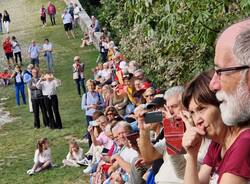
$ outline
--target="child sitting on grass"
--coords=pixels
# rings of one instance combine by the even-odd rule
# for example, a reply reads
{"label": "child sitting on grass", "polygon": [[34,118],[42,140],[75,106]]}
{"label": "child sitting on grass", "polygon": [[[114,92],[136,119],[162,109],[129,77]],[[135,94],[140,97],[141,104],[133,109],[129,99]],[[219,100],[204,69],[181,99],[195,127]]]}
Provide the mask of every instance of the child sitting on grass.
{"label": "child sitting on grass", "polygon": [[91,44],[90,40],[89,42],[89,37],[88,33],[84,33],[84,38],[80,39],[82,40],[81,46],[80,47],[82,48]]}
{"label": "child sitting on grass", "polygon": [[35,151],[34,158],[34,164],[32,168],[33,169],[28,170],[27,173],[27,174],[32,175],[34,174],[50,168],[52,167],[52,163],[51,150],[49,146],[49,143],[47,138],[43,138],[39,140],[38,139],[37,148]]}
{"label": "child sitting on grass", "polygon": [[77,167],[81,166],[78,164],[81,163],[81,162],[83,158],[83,149],[79,147],[78,143],[74,140],[72,140],[69,144],[69,152],[66,157],[67,158],[62,161],[62,162],[64,166],[70,166]]}

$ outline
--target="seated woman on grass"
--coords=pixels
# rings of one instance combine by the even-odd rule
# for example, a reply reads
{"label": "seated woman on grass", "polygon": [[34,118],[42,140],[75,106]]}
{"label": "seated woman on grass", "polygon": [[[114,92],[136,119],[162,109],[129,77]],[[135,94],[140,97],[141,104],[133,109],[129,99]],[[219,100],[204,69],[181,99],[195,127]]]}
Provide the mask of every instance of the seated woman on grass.
{"label": "seated woman on grass", "polygon": [[52,163],[51,150],[49,146],[49,143],[47,138],[43,138],[39,140],[38,139],[37,148],[35,151],[34,158],[34,164],[32,168],[33,169],[28,170],[27,173],[28,175],[32,175],[34,174],[50,168],[52,167]]}

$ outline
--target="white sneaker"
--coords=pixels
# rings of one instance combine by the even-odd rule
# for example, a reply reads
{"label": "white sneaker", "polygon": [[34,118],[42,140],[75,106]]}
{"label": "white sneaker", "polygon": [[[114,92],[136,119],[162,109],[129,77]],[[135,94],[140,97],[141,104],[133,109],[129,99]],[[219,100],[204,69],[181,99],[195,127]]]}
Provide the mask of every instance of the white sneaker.
{"label": "white sneaker", "polygon": [[83,173],[88,174],[92,173],[92,165],[90,164],[87,168],[83,170]]}
{"label": "white sneaker", "polygon": [[77,164],[81,165],[86,166],[90,165],[90,162],[92,161],[88,160],[85,156],[85,158],[77,162]]}
{"label": "white sneaker", "polygon": [[29,175],[33,175],[34,174],[34,170],[31,169],[27,171],[28,176]]}

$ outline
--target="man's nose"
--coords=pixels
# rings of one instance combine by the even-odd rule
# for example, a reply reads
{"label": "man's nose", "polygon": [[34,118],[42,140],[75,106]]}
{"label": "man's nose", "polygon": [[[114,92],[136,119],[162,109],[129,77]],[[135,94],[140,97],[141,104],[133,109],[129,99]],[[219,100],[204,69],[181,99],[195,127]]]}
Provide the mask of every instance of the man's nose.
{"label": "man's nose", "polygon": [[210,82],[209,86],[210,90],[214,91],[218,91],[222,88],[221,87],[219,79],[219,75],[215,72]]}

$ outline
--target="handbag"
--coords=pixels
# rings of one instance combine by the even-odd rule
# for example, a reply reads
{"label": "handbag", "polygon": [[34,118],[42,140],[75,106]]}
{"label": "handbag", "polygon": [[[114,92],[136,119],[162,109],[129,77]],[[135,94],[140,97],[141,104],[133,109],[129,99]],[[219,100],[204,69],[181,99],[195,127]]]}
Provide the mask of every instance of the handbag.
{"label": "handbag", "polygon": [[79,79],[79,75],[77,71],[75,72],[73,72],[73,79]]}

